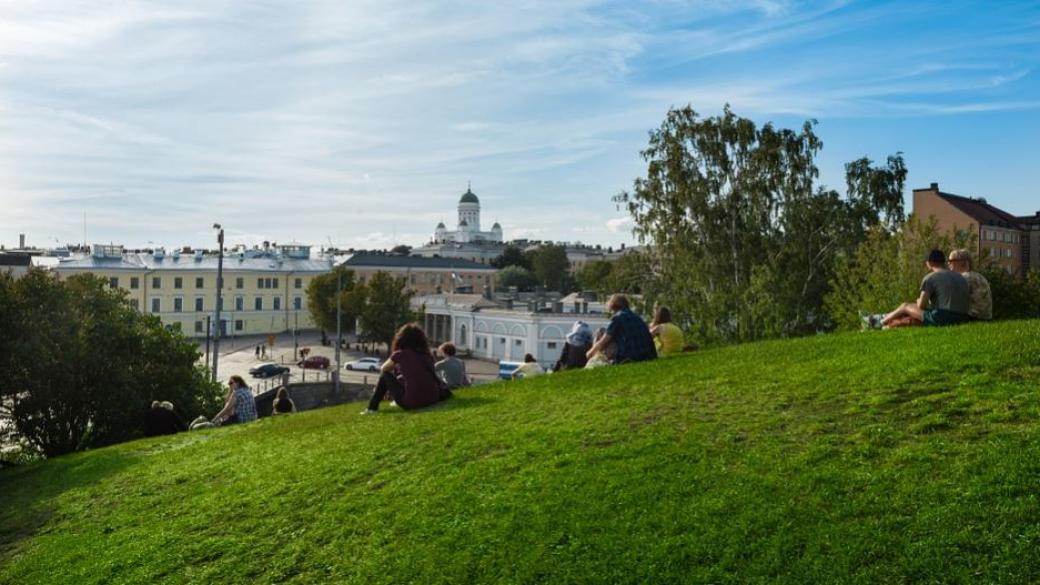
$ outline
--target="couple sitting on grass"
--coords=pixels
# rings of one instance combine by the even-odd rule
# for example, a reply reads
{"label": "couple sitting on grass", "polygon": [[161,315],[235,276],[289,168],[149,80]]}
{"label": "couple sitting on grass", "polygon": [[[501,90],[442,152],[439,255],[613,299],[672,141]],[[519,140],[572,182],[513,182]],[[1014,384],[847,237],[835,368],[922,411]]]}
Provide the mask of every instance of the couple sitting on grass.
{"label": "couple sitting on grass", "polygon": [[989,283],[982,275],[972,271],[971,257],[967,250],[954,250],[949,257],[949,269],[945,254],[940,250],[932,250],[927,257],[926,266],[930,272],[921,281],[920,294],[916,303],[904,303],[890,313],[864,316],[863,320],[865,328],[891,328],[920,325],[931,326],[950,326],[977,320],[992,320],[992,295]]}
{"label": "couple sitting on grass", "polygon": [[[391,345],[391,355],[381,367],[381,373],[368,406],[361,414],[370,414],[378,412],[381,400],[388,397],[398,406],[407,410],[422,408],[452,397],[452,393],[444,379],[439,375],[424,330],[417,324],[411,323],[403,326],[397,331]],[[441,370],[465,378],[464,366],[459,370],[453,362],[447,369],[442,361]],[[461,363],[454,355],[454,345],[449,348],[442,346],[441,350],[451,359]]]}
{"label": "couple sitting on grass", "polygon": [[[565,338],[565,343],[560,357],[553,368],[554,372],[569,369],[589,369],[611,364],[652,359],[662,355],[681,352],[683,348],[683,335],[678,326],[671,322],[671,312],[661,305],[655,312],[654,319],[649,327],[630,310],[626,295],[616,294],[609,298],[607,305],[613,315],[608,328],[600,328],[593,334],[590,326],[584,321],[576,321]],[[624,347],[619,357],[618,347]]]}

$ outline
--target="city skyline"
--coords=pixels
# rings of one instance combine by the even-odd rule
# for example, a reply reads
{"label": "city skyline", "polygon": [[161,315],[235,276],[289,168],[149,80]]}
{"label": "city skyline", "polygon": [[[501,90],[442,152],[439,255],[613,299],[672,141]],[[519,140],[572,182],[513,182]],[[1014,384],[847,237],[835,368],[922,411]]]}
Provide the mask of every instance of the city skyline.
{"label": "city skyline", "polygon": [[1033,161],[1040,143],[1040,7],[1034,3],[932,2],[756,2],[654,2],[635,9],[622,2],[530,3],[517,7],[444,2],[406,3],[189,2],[171,8],[157,2],[5,3],[0,10],[0,244],[12,247],[22,232],[37,247],[84,241],[96,242],[213,247],[212,222],[225,224],[229,243],[255,244],[267,240],[365,248],[424,244],[438,221],[452,224],[456,202],[471,180],[487,222],[501,221],[506,239],[529,238],[611,245],[632,244],[629,219],[610,199],[646,170],[638,154],[670,106],[691,105],[704,116],[714,115],[728,102],[737,114],[790,127],[813,117],[825,146],[818,159],[821,184],[843,191],[843,163],[865,155],[877,160],[902,150],[909,169],[906,193],[935,181],[952,193],[980,197],[1021,216],[1040,210],[1040,171]]}

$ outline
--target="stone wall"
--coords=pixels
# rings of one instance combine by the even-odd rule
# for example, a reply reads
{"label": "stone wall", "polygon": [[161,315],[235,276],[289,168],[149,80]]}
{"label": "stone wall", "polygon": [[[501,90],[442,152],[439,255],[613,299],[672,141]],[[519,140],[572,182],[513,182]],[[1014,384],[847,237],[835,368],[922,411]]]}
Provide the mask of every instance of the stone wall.
{"label": "stone wall", "polygon": [[[342,382],[340,394],[336,395],[334,382],[308,382],[306,383],[292,383],[285,386],[298,411],[302,411],[370,399],[373,385]],[[257,395],[255,399],[258,415],[262,417],[271,415],[274,401],[278,387]]]}

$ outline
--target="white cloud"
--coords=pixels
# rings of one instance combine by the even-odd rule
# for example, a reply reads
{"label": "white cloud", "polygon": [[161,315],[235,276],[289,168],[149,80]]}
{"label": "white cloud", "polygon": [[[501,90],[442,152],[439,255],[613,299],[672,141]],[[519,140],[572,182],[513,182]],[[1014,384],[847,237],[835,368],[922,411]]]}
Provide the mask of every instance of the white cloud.
{"label": "white cloud", "polygon": [[620,218],[613,218],[606,221],[606,227],[611,232],[618,233],[624,231],[628,231],[631,229],[632,219],[631,217],[622,217]]}
{"label": "white cloud", "polygon": [[[1036,59],[976,56],[981,46],[1002,46],[999,31],[947,40],[866,51],[813,52],[780,63],[771,53],[824,38],[841,40],[858,30],[929,11],[898,6],[860,6],[828,1],[797,3],[781,0],[727,2],[662,0],[638,7],[614,1],[496,3],[380,1],[188,0],[175,6],[155,0],[6,0],[0,8],[0,242],[21,232],[69,241],[81,239],[84,211],[93,237],[138,245],[150,239],[173,245],[206,243],[206,227],[218,219],[245,239],[290,239],[358,246],[396,240],[420,245],[438,220],[451,220],[458,196],[472,179],[490,221],[497,217],[513,237],[565,239],[574,234],[607,244],[626,240],[630,224],[621,223],[611,197],[645,169],[637,154],[669,106],[689,103],[708,116],[728,101],[741,114],[819,116],[932,115],[1039,107],[1013,90],[1035,78]],[[1017,47],[1036,47],[1027,28],[1016,36]]]}

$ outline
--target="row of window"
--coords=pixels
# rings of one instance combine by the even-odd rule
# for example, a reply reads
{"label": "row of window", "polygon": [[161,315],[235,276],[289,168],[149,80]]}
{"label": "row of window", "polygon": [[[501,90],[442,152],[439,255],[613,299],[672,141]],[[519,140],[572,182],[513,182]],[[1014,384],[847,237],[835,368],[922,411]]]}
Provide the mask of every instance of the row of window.
{"label": "row of window", "polygon": [[[198,319],[195,323],[195,333],[205,333],[205,322]],[[244,320],[234,320],[234,331],[242,331],[244,328]],[[178,328],[179,330],[179,323],[177,323]]]}
{"label": "row of window", "polygon": [[1012,243],[1017,245],[1020,241],[1020,234],[1013,232],[990,230],[983,230],[983,239],[986,241],[994,241]]}
{"label": "row of window", "polygon": [[[161,312],[161,298],[153,298],[151,302],[151,312],[157,313]],[[173,312],[183,312],[183,298],[173,298]],[[200,297],[195,299],[195,312],[205,312],[204,299]],[[244,311],[244,297],[235,297],[235,311]],[[302,297],[293,297],[293,309],[299,310],[303,310],[303,301]],[[254,310],[259,311],[264,310],[263,297],[257,296],[254,303]],[[273,297],[271,310],[281,310],[281,297]],[[138,303],[137,299],[131,299],[131,306],[136,309],[138,308]],[[221,299],[221,310],[223,310],[223,299]]]}
{"label": "row of window", "polygon": [[[433,284],[444,284],[451,281],[451,275],[440,273],[435,274],[430,274],[425,278],[421,279],[426,283]],[[472,274],[461,274],[456,277],[456,281],[478,281],[481,275]],[[420,280],[416,274],[410,274],[410,284],[415,285]],[[490,275],[483,275],[484,284],[490,284]]]}
{"label": "row of window", "polygon": [[1000,248],[992,247],[985,249],[987,253],[990,258],[1013,258],[1013,250],[1009,248]]}
{"label": "row of window", "polygon": [[[257,288],[261,289],[277,289],[279,286],[279,278],[258,278]],[[140,281],[139,277],[130,277],[129,282],[129,288],[133,290],[139,289],[140,285]],[[152,277],[152,290],[160,290],[162,287],[162,277]],[[183,289],[183,277],[173,277],[173,289]],[[200,289],[204,288],[205,281],[204,277],[197,277],[195,280],[195,288]],[[119,288],[119,277],[110,277],[109,284],[111,288]],[[244,277],[236,277],[236,283],[235,288],[239,290],[244,289]],[[294,289],[302,289],[302,278],[294,278]]]}

